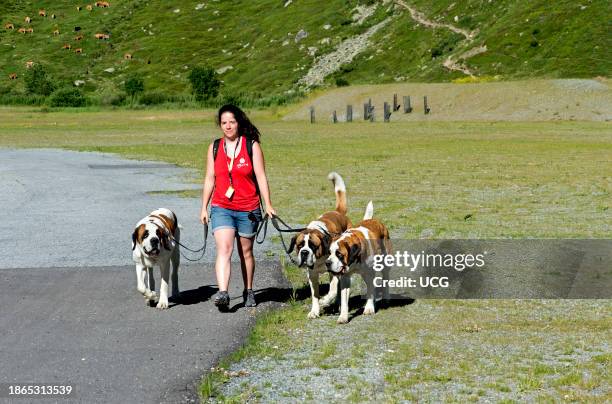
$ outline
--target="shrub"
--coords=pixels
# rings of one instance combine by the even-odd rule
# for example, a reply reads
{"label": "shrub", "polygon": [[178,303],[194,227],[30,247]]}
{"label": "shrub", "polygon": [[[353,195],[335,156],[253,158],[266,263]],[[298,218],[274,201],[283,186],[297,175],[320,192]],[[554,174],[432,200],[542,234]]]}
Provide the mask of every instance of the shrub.
{"label": "shrub", "polygon": [[349,82],[345,79],[341,77],[337,78],[336,77],[335,83],[337,87],[340,87],[349,86]]}
{"label": "shrub", "polygon": [[50,98],[50,106],[55,107],[81,107],[85,105],[86,99],[82,93],[78,88],[69,87],[65,87],[58,90],[54,92]]}
{"label": "shrub", "polygon": [[47,96],[51,94],[55,90],[55,86],[53,84],[51,80],[47,75],[44,66],[40,64],[36,64],[26,72],[24,79],[26,87],[28,93],[33,94]]}
{"label": "shrub", "polygon": [[213,68],[208,66],[203,67],[194,67],[189,74],[188,78],[192,86],[192,92],[195,96],[197,101],[203,101],[217,96],[218,94],[221,83],[216,72]]}
{"label": "shrub", "polygon": [[136,94],[144,92],[144,82],[142,78],[133,75],[133,76],[128,77],[125,81],[124,85],[125,91],[129,96],[134,97],[136,96]]}
{"label": "shrub", "polygon": [[142,95],[139,100],[140,103],[146,105],[157,105],[162,104],[166,102],[172,101],[172,97],[170,97],[165,93],[158,91],[153,92],[147,92]]}

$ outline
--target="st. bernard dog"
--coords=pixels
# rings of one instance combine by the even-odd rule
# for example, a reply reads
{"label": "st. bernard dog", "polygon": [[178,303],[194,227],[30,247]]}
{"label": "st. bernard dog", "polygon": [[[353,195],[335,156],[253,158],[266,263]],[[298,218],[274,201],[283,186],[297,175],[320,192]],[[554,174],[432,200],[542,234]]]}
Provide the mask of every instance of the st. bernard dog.
{"label": "st. bernard dog", "polygon": [[308,314],[308,318],[317,318],[320,314],[320,308],[325,307],[332,303],[337,296],[338,276],[331,276],[329,293],[320,300],[319,287],[319,275],[326,273],[325,260],[329,253],[329,247],[333,237],[342,233],[351,226],[351,221],[346,215],[347,209],[346,186],[341,176],[335,172],[331,172],[327,178],[333,182],[336,199],[336,208],[319,216],[317,220],[311,221],[304,230],[294,236],[291,241],[288,251],[290,254],[296,248],[299,267],[308,267],[308,277],[311,290],[312,302],[311,310]]}
{"label": "st. bernard dog", "polygon": [[[169,209],[161,208],[152,212],[137,223],[132,236],[133,259],[136,266],[137,290],[144,295],[147,303],[151,306],[158,300],[156,307],[162,309],[168,309],[168,290],[170,263],[172,263],[172,296],[176,298],[179,296],[178,277],[178,270],[180,262],[180,255],[178,242],[180,241],[180,231],[176,215]],[[160,267],[161,275],[161,282],[159,299],[157,299],[153,269],[156,265]]]}
{"label": "st. bernard dog", "polygon": [[[375,291],[374,282],[375,272],[371,265],[373,255],[391,253],[392,249],[388,229],[378,220],[373,218],[373,206],[371,200],[367,206],[363,220],[354,228],[349,228],[340,236],[334,239],[330,247],[330,254],[325,263],[328,270],[335,276],[340,276],[341,301],[340,314],[337,323],[348,323],[348,317],[351,275],[356,272],[362,276],[367,286],[367,301],[363,311],[365,315],[375,314]],[[389,289],[384,287],[383,296],[385,300],[389,299]],[[384,278],[388,278],[388,269],[384,269],[382,274]]]}

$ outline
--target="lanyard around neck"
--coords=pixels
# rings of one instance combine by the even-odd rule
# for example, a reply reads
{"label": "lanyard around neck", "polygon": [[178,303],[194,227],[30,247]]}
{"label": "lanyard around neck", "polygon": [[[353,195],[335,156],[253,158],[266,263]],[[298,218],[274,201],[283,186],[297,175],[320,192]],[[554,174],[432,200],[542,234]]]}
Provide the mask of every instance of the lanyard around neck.
{"label": "lanyard around neck", "polygon": [[[230,184],[232,184],[232,177],[231,173],[233,168],[234,161],[236,157],[236,153],[238,149],[241,144],[241,136],[240,136],[237,141],[229,164],[228,165],[228,172],[229,176]],[[225,153],[227,157],[227,149],[225,139],[223,143]]]}

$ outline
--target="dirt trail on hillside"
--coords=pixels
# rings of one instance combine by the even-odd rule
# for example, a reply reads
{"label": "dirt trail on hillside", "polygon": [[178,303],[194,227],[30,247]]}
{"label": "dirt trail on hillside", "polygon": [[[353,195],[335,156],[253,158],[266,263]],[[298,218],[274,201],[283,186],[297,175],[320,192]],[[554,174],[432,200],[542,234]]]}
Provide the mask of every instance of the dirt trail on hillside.
{"label": "dirt trail on hillside", "polygon": [[446,28],[456,33],[463,35],[466,39],[471,41],[478,34],[478,30],[470,31],[465,30],[454,26],[450,24],[440,23],[435,22],[427,19],[424,14],[400,0],[396,0],[395,2],[405,8],[408,9],[413,19],[426,26],[433,28]]}
{"label": "dirt trail on hillside", "polygon": [[[450,24],[436,22],[427,19],[424,14],[404,2],[400,0],[394,1],[399,5],[409,10],[412,18],[419,23],[432,28],[445,28],[464,36],[468,44],[472,42],[480,30],[469,31],[456,27]],[[483,45],[464,52],[455,57],[451,56],[447,57],[443,62],[443,66],[449,70],[454,71],[459,71],[465,74],[473,77],[474,75],[470,69],[466,65],[459,62],[461,60],[465,61],[467,59],[481,53],[485,52],[487,49],[486,45]]]}

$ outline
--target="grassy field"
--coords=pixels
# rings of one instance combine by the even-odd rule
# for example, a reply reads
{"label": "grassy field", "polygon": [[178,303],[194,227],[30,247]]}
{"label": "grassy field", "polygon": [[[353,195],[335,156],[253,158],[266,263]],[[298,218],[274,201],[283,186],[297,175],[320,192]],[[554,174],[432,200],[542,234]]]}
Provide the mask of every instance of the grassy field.
{"label": "grassy field", "polygon": [[[393,237],[488,238],[606,238],[611,236],[610,207],[612,187],[612,133],[609,122],[425,122],[330,124],[307,124],[278,119],[284,111],[252,111],[250,115],[261,130],[273,201],[280,216],[294,223],[304,223],[333,205],[333,195],[325,174],[334,169],[344,176],[348,191],[350,217],[357,221],[369,199],[374,201],[375,215],[389,225]],[[285,309],[262,316],[245,347],[204,378],[202,393],[237,401],[260,400],[396,401],[402,399],[418,401],[564,401],[603,402],[612,400],[610,382],[611,304],[609,300],[592,301],[508,300],[422,300],[381,310],[374,316],[355,316],[347,326],[336,326],[334,315],[308,321],[303,289],[304,273],[287,265],[286,270],[296,289],[296,298],[286,304]],[[0,145],[11,147],[50,147],[118,153],[123,156],[167,161],[202,171],[204,149],[218,133],[212,121],[213,111],[66,111],[42,113],[33,108],[4,109],[0,109]]]}

